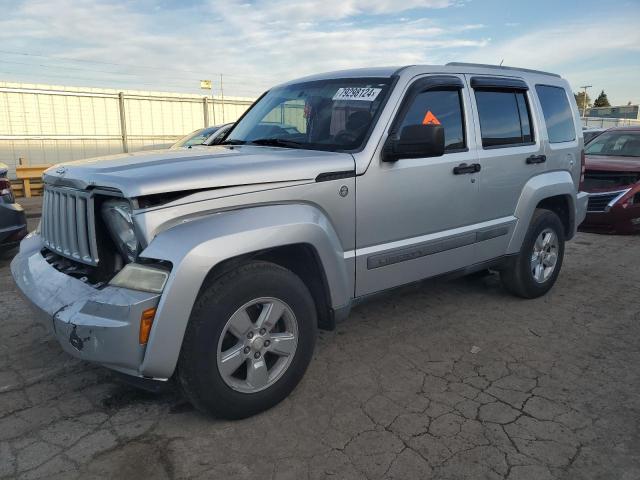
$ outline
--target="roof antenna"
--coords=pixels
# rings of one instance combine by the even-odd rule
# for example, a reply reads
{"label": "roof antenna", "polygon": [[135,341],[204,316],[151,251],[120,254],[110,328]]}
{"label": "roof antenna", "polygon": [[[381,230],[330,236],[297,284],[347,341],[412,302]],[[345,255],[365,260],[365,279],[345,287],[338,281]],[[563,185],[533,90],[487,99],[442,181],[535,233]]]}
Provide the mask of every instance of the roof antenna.
{"label": "roof antenna", "polygon": [[504,59],[502,59],[499,65],[499,66],[503,66],[502,65],[504,61]]}

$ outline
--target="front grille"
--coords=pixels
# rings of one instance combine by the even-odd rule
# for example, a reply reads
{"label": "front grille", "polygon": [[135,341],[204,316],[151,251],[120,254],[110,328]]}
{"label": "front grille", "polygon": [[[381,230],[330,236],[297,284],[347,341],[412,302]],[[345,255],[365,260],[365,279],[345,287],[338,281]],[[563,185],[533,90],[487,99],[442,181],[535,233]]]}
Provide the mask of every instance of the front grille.
{"label": "front grille", "polygon": [[589,195],[587,211],[595,213],[596,212],[604,212],[608,211],[611,206],[629,190],[622,190],[620,191],[609,192],[601,193],[593,193]]}
{"label": "front grille", "polygon": [[584,186],[587,190],[596,189],[614,189],[633,184],[640,181],[640,172],[622,172],[610,171],[588,170],[585,173]]}
{"label": "front grille", "polygon": [[92,193],[66,188],[46,186],[44,193],[41,232],[44,244],[50,250],[62,256],[93,266],[97,266],[99,259],[95,232],[94,209],[94,198]]}

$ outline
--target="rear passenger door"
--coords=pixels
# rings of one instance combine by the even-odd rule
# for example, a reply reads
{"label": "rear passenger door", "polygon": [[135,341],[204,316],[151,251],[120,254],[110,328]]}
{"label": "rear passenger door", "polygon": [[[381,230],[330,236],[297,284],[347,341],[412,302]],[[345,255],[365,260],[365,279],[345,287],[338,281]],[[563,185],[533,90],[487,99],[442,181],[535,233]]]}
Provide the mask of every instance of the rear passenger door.
{"label": "rear passenger door", "polygon": [[[474,112],[476,119],[476,139],[479,161],[482,167],[482,174],[480,178],[479,215],[481,221],[503,219],[509,225],[514,225],[516,206],[524,186],[531,177],[546,171],[546,159],[544,147],[534,125],[539,125],[531,91],[524,80],[517,78],[468,75],[468,81],[471,87]],[[479,261],[505,253],[510,235],[506,234],[494,242],[491,249],[479,249]]]}

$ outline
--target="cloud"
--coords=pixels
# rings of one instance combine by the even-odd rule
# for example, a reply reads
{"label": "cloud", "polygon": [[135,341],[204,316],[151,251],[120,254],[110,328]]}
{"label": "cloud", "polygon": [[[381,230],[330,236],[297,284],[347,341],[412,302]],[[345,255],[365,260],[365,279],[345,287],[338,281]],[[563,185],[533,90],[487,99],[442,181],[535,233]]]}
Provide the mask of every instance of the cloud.
{"label": "cloud", "polygon": [[594,84],[593,93],[605,89],[609,94],[610,101],[618,103],[639,102],[639,96],[636,81],[640,68],[640,33],[635,16],[631,15],[627,18],[609,18],[604,21],[583,22],[575,21],[553,26],[542,28],[500,41],[491,41],[482,48],[466,50],[463,57],[467,61],[496,64],[503,60],[505,65],[553,71],[568,79],[575,91],[583,84]]}
{"label": "cloud", "polygon": [[409,0],[399,3],[395,0],[353,0],[295,1],[276,0],[267,2],[261,1],[250,5],[251,8],[269,16],[275,16],[289,20],[300,18],[309,18],[329,20],[338,20],[359,15],[376,15],[402,12],[414,9],[434,9],[450,7],[459,2],[452,0]]}
{"label": "cloud", "polygon": [[567,23],[546,28],[538,28],[533,31],[499,42],[492,42],[488,47],[471,52],[467,56],[467,60],[485,63],[498,63],[504,59],[504,64],[534,68],[555,68],[597,57],[601,58],[607,53],[640,52],[640,32],[635,18],[612,18],[605,21]]}
{"label": "cloud", "polygon": [[[312,1],[258,0],[249,4],[246,0],[213,1],[168,7],[146,0],[134,3],[99,0],[29,0],[19,4],[0,20],[0,50],[42,53],[49,56],[101,61],[114,64],[166,66],[166,71],[140,68],[107,67],[117,73],[104,76],[105,82],[141,79],[147,84],[157,82],[158,88],[174,84],[195,85],[196,76],[207,78],[218,72],[227,74],[229,88],[240,85],[257,93],[273,83],[319,71],[373,65],[437,62],[448,48],[467,49],[487,45],[487,40],[476,36],[483,26],[476,24],[449,24],[428,18],[430,11],[460,4],[461,0],[406,0],[400,4],[393,0],[336,0]],[[71,73],[42,67],[39,71],[44,75],[54,72],[60,77]],[[41,65],[56,62],[48,59],[39,61]],[[77,81],[89,75],[77,73]],[[193,72],[185,76],[179,72]]]}
{"label": "cloud", "polygon": [[[640,34],[633,15],[601,21],[555,23],[545,28],[506,28],[503,20],[497,19],[498,26],[491,27],[473,22],[459,22],[459,9],[448,11],[450,21],[441,9],[467,4],[464,0],[303,0],[201,0],[197,2],[159,2],[155,0],[26,0],[17,3],[0,0],[0,74],[15,72],[32,82],[186,91],[198,91],[199,79],[210,78],[216,81],[223,72],[227,93],[241,95],[256,95],[273,84],[315,72],[374,65],[437,64],[460,60],[518,66],[553,70],[573,78],[589,64],[589,69],[601,71],[609,60],[619,55],[639,56]],[[1,53],[6,51],[38,53],[44,57],[23,57]],[[87,61],[73,63],[69,58]]]}

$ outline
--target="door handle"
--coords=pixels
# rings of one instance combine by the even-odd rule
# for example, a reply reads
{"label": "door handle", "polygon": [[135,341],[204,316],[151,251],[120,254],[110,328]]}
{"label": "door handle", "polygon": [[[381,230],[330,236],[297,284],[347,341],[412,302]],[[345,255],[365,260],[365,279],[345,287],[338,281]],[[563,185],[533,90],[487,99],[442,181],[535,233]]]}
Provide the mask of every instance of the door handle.
{"label": "door handle", "polygon": [[531,155],[526,159],[526,163],[529,164],[538,164],[546,162],[546,156],[544,155]]}
{"label": "door handle", "polygon": [[457,175],[464,174],[470,174],[478,172],[481,170],[481,165],[477,163],[471,164],[461,163],[461,164],[453,168],[453,173]]}

